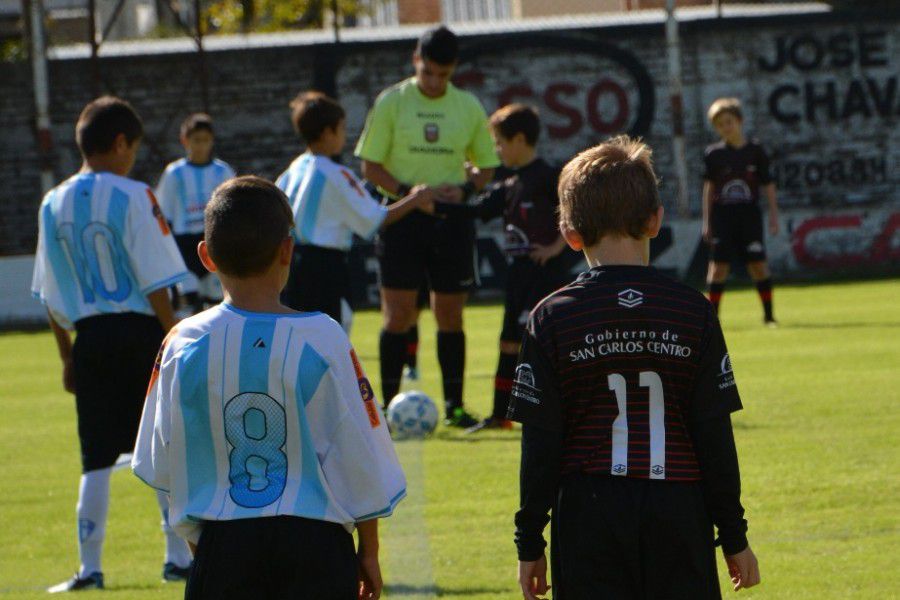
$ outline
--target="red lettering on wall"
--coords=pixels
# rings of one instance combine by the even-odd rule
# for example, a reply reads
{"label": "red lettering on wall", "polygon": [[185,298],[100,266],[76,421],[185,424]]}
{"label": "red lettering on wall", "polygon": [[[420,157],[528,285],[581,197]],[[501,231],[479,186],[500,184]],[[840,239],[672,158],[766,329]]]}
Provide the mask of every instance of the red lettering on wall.
{"label": "red lettering on wall", "polygon": [[854,252],[845,251],[841,253],[839,244],[830,245],[831,250],[838,249],[837,253],[832,252],[822,256],[814,252],[814,248],[810,247],[810,236],[814,233],[826,230],[859,230],[863,223],[862,215],[843,215],[815,217],[803,222],[793,233],[792,248],[795,257],[800,264],[809,267],[825,268],[830,267],[845,267],[863,264],[873,265],[900,257],[900,248],[892,246],[893,238],[900,229],[900,213],[895,213],[886,219],[882,232],[874,238],[868,248]]}
{"label": "red lettering on wall", "polygon": [[559,95],[570,96],[577,93],[577,87],[571,83],[555,83],[548,86],[543,97],[545,103],[551,111],[567,119],[568,123],[564,125],[547,124],[547,130],[551,138],[567,138],[575,134],[582,128],[583,120],[579,111],[570,105],[566,104],[560,99]]}
{"label": "red lettering on wall", "polygon": [[[623,130],[627,123],[629,114],[629,104],[627,94],[620,84],[608,79],[602,79],[591,88],[588,93],[586,109],[589,123],[597,133],[608,134],[619,132]],[[608,94],[613,96],[617,107],[616,111],[611,119],[605,119],[598,109],[598,103],[601,97]]]}

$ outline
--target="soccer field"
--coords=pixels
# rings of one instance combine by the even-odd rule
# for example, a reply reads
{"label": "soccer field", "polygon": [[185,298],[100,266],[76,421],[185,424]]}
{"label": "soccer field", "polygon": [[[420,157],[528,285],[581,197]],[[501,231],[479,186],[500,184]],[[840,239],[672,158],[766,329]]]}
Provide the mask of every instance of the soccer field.
{"label": "soccer field", "polygon": [[[900,281],[880,281],[777,288],[775,298],[779,329],[763,328],[755,291],[729,291],[724,297],[722,319],[745,409],[734,418],[751,539],[761,565],[762,586],[733,596],[719,567],[725,597],[797,599],[897,598],[895,554],[900,546],[900,445],[897,432],[900,427],[900,315],[897,311]],[[471,438],[441,428],[431,440],[397,443],[410,481],[409,496],[382,528],[382,558],[388,598],[454,597],[472,599],[517,598],[511,522],[517,504],[518,432],[492,432]],[[69,577],[76,568],[75,511],[79,463],[73,398],[62,391],[56,351],[50,333],[15,333],[0,335],[0,598],[41,598],[45,587]],[[180,598],[182,585],[160,583],[163,541],[155,499],[148,489],[127,471],[114,474],[104,567],[108,590],[84,593],[83,598]],[[468,342],[466,397],[472,410],[483,415],[489,409],[502,307],[472,306],[465,311]],[[380,320],[376,312],[358,313],[352,339],[377,390],[377,336]],[[440,399],[432,317],[426,312],[421,320],[421,389]]]}

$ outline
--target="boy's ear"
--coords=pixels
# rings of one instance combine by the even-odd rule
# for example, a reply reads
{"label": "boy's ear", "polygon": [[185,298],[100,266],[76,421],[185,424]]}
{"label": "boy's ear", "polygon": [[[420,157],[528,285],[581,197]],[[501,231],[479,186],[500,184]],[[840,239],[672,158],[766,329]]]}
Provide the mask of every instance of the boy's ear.
{"label": "boy's ear", "polygon": [[664,209],[662,205],[660,205],[655,213],[649,217],[645,226],[646,235],[648,239],[656,238],[661,228],[664,215]]}
{"label": "boy's ear", "polygon": [[287,236],[279,248],[279,264],[283,266],[291,265],[293,255],[294,241],[293,236]]}
{"label": "boy's ear", "polygon": [[209,272],[214,273],[217,271],[217,267],[209,254],[207,245],[205,241],[200,241],[197,248],[197,251],[202,264]]}
{"label": "boy's ear", "polygon": [[574,251],[579,252],[584,249],[584,242],[582,237],[578,232],[561,226],[560,231],[568,246]]}
{"label": "boy's ear", "polygon": [[118,153],[123,153],[130,149],[130,145],[124,133],[118,133],[115,138],[113,145],[113,149]]}

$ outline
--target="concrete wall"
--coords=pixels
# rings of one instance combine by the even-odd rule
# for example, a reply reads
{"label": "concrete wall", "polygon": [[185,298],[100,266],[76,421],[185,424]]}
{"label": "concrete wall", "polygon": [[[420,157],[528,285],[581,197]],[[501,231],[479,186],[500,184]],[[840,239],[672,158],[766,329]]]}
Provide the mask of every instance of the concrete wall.
{"label": "concrete wall", "polygon": [[[747,130],[770,150],[789,232],[780,243],[790,249],[796,246],[795,210],[805,220],[853,213],[864,222],[892,223],[900,201],[900,11],[865,14],[831,14],[810,10],[778,15],[758,10],[716,21],[709,11],[684,11],[682,25],[686,127],[692,209],[698,213],[703,148],[716,138],[705,121],[705,109],[716,96],[737,96],[745,102]],[[670,147],[671,125],[662,14],[650,11],[631,17],[570,23],[551,30],[540,26],[507,25],[519,31],[462,30],[464,56],[457,75],[457,84],[477,94],[489,112],[512,99],[538,104],[545,124],[540,151],[554,162],[564,162],[575,152],[621,131],[643,136],[653,147],[669,215],[674,215],[674,178]],[[347,110],[349,138],[353,143],[378,92],[410,73],[409,58],[419,30],[400,28],[392,39],[345,42],[337,54],[329,44],[311,43],[301,36],[262,38],[265,43],[211,41],[207,59],[211,112],[217,120],[219,155],[242,172],[275,177],[301,149],[288,122],[287,102],[297,91],[314,86],[338,93]],[[106,89],[130,99],[144,117],[147,135],[134,176],[154,183],[166,162],[180,155],[176,128],[185,114],[201,108],[197,55],[167,42],[117,46],[100,64]],[[33,253],[39,197],[39,159],[33,133],[30,73],[27,64],[3,64],[0,84],[0,203],[0,256]],[[61,178],[77,169],[79,160],[73,141],[73,124],[83,104],[92,97],[89,62],[77,50],[50,62],[56,175]],[[896,268],[899,240],[895,228],[883,244],[887,250],[861,255],[841,263],[848,268]],[[820,263],[792,259],[773,261],[779,274],[814,274]]]}

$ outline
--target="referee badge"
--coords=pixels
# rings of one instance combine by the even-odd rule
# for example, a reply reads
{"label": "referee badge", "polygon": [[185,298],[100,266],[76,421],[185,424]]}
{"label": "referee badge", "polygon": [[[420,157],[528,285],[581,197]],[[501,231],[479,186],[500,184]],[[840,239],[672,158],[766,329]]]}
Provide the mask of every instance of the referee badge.
{"label": "referee badge", "polygon": [[434,143],[438,141],[439,137],[439,126],[435,123],[431,122],[425,124],[423,129],[424,133],[425,140],[430,143]]}

